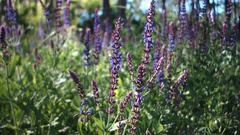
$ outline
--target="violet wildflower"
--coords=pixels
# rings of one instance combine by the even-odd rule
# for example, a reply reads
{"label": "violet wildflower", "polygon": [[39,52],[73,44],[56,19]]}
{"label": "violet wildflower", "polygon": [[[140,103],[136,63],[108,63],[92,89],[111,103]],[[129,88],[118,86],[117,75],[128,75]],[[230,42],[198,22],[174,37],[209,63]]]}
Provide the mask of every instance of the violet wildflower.
{"label": "violet wildflower", "polygon": [[[16,16],[16,10],[13,6],[12,0],[7,0],[7,6],[6,11],[7,9],[7,15],[10,27],[12,28],[14,26],[16,27],[17,23]],[[12,30],[11,28],[10,32],[11,34]]]}
{"label": "violet wildflower", "polygon": [[178,90],[180,85],[182,85],[183,89],[186,87],[188,79],[188,71],[186,70],[184,70],[184,73],[176,80],[174,84],[171,88],[169,92],[170,96],[168,97],[173,98],[174,98],[174,102],[175,106],[178,106],[181,100],[181,99],[180,97],[182,92]]}
{"label": "violet wildflower", "polygon": [[208,12],[208,18],[210,25],[210,40],[212,47],[213,45],[213,44],[216,39],[216,32],[215,31],[216,27],[215,16],[215,12],[212,12],[212,16],[210,12]]}
{"label": "violet wildflower", "polygon": [[91,32],[90,28],[87,28],[86,31],[84,41],[85,48],[83,50],[84,60],[85,58],[86,62],[84,62],[84,66],[85,64],[87,66],[92,64],[92,62],[90,62],[90,42],[89,44],[90,40],[90,32]]}
{"label": "violet wildflower", "polygon": [[101,52],[101,48],[102,44],[101,46],[102,43],[100,37],[101,33],[100,32],[100,28],[101,30],[100,23],[97,27],[96,31],[94,31],[94,58],[95,60],[94,64],[98,64],[99,60],[99,56]]}
{"label": "violet wildflower", "polygon": [[[161,83],[160,88],[163,89],[164,89],[165,86],[164,83],[165,78],[164,80],[164,74],[163,67],[158,71],[160,72],[156,75],[157,81]],[[166,45],[164,44],[161,49],[161,56],[163,59],[163,64],[165,62],[165,58],[168,56],[166,56],[167,54],[166,49]]]}
{"label": "violet wildflower", "polygon": [[92,92],[94,97],[94,101],[95,103],[99,103],[99,94],[97,82],[94,80],[92,80]]}
{"label": "violet wildflower", "polygon": [[174,26],[173,22],[170,22],[169,25],[169,32],[168,41],[169,39],[168,43],[169,41],[168,46],[168,52],[172,53],[173,52],[175,48],[174,33]]}
{"label": "violet wildflower", "polygon": [[187,24],[187,15],[186,11],[185,0],[182,0],[182,3],[180,4],[182,4],[180,12],[181,13],[180,16],[180,28],[179,39],[182,39],[185,35],[185,31]]}
{"label": "violet wildflower", "polygon": [[158,61],[161,57],[160,50],[160,45],[159,40],[156,40],[155,50],[154,59],[154,63],[153,67],[155,68]]}
{"label": "violet wildflower", "polygon": [[86,98],[83,98],[80,102],[80,106],[81,106],[79,111],[80,111],[81,116],[80,116],[79,120],[82,122],[90,120],[90,116],[92,113],[92,109],[94,108],[90,108],[86,109],[87,101],[88,103],[88,98],[84,97]]}
{"label": "violet wildflower", "polygon": [[161,57],[158,61],[155,68],[154,69],[151,79],[148,81],[148,85],[151,87],[153,87],[153,82],[155,79],[157,75],[162,74],[164,74],[161,72],[163,72],[164,58],[165,57]]}
{"label": "violet wildflower", "polygon": [[56,6],[55,19],[56,32],[59,33],[60,31],[60,22],[61,12],[62,0],[57,0],[56,2]]}
{"label": "violet wildflower", "polygon": [[98,10],[96,7],[94,17],[94,38],[93,36],[94,40],[94,54],[95,62],[93,63],[98,64],[99,60],[99,56],[101,51],[102,42],[101,41],[101,32],[100,19],[98,15]]}
{"label": "violet wildflower", "polygon": [[4,26],[1,26],[0,29],[0,39],[1,47],[3,50],[8,48],[8,45],[5,39],[6,37],[6,31]]}
{"label": "violet wildflower", "polygon": [[227,0],[227,9],[225,17],[225,21],[223,25],[221,37],[220,44],[221,42],[222,47],[227,48],[227,47],[233,45],[230,43],[232,43],[230,38],[231,34],[230,36],[230,29],[229,31],[230,27],[230,19],[232,11],[232,5],[231,0]]}
{"label": "violet wildflower", "polygon": [[165,0],[163,0],[162,7],[162,22],[163,26],[162,35],[163,41],[166,41],[167,36],[166,36],[168,32],[167,25],[167,12],[165,4]]}
{"label": "violet wildflower", "polygon": [[132,59],[131,54],[128,52],[126,56],[127,57],[127,61],[129,73],[132,79],[133,74],[133,70]]}
{"label": "violet wildflower", "polygon": [[140,107],[142,103],[143,98],[142,93],[142,92],[144,88],[144,83],[143,78],[146,74],[146,66],[143,64],[141,64],[138,68],[137,78],[136,81],[135,80],[136,85],[135,89],[136,93],[134,96],[134,102],[132,102],[132,112],[134,113],[133,117],[131,121],[132,127],[129,131],[130,134],[134,134],[134,130],[136,130],[137,122],[137,120],[139,116],[140,111]]}
{"label": "violet wildflower", "polygon": [[77,76],[76,73],[70,70],[69,69],[69,73],[76,86],[78,90],[78,95],[83,99],[80,102],[80,111],[81,117],[80,115],[79,121],[83,122],[86,121],[90,120],[90,116],[92,113],[92,109],[94,108],[90,108],[86,109],[86,106],[88,102],[88,98],[86,96],[83,86],[81,82]]}
{"label": "violet wildflower", "polygon": [[122,19],[119,17],[115,25],[115,29],[113,33],[111,46],[112,50],[112,57],[110,59],[110,73],[111,71],[110,80],[110,84],[109,89],[110,89],[109,93],[109,97],[108,97],[107,101],[109,104],[109,108],[106,109],[106,111],[109,115],[110,114],[114,112],[113,105],[116,102],[114,98],[112,98],[116,95],[115,91],[118,87],[117,85],[119,74],[118,74],[120,67],[122,56],[123,55],[119,53],[119,50],[121,46],[121,43],[119,42],[121,33],[122,24]]}
{"label": "violet wildflower", "polygon": [[70,17],[69,19],[70,13],[70,6],[71,0],[67,0],[65,4],[65,6],[63,16],[64,24],[66,28],[70,26]]}
{"label": "violet wildflower", "polygon": [[167,20],[166,22],[167,18],[166,20],[167,17],[166,16],[167,12],[166,14],[166,10],[165,8],[162,12],[162,18],[163,26],[162,35],[163,41],[166,41],[167,36],[166,36],[168,32],[167,25]]}
{"label": "violet wildflower", "polygon": [[6,27],[2,26],[0,28],[0,40],[2,52],[3,59],[7,62],[9,61],[10,57],[10,55],[8,51],[8,45],[6,41],[5,42],[6,34],[5,28]]}
{"label": "violet wildflower", "polygon": [[168,74],[167,79],[168,77],[168,83],[167,81],[168,85],[168,90],[172,89],[171,88],[172,78],[171,69],[171,65],[169,63],[166,68]]}
{"label": "violet wildflower", "polygon": [[75,84],[78,90],[78,93],[81,98],[85,98],[86,96],[85,92],[84,91],[83,86],[81,82],[77,76],[76,73],[70,70],[69,69],[69,73]]}
{"label": "violet wildflower", "polygon": [[232,29],[230,41],[230,46],[234,46],[235,48],[236,44],[238,38],[238,34],[239,32],[237,28],[237,24],[235,20],[232,28]]}
{"label": "violet wildflower", "polygon": [[48,27],[49,32],[50,30],[50,25],[51,21],[50,18],[50,14],[46,7],[42,1],[43,0],[38,0],[40,3],[42,7],[44,13],[43,13],[46,19],[46,21],[45,22]]}
{"label": "violet wildflower", "polygon": [[45,37],[45,35],[43,27],[41,22],[39,22],[39,35],[43,40]]}
{"label": "violet wildflower", "polygon": [[38,55],[38,50],[39,49],[35,48],[34,55],[36,62],[39,62],[41,59],[39,53]]}
{"label": "violet wildflower", "polygon": [[196,4],[196,9],[194,11],[194,22],[193,31],[191,32],[194,32],[194,37],[197,37],[199,30],[200,26],[199,19],[199,11],[200,11],[199,7],[200,9],[199,0]]}
{"label": "violet wildflower", "polygon": [[128,101],[129,103],[131,96],[132,98],[132,92],[128,92],[123,100],[123,101],[120,102],[119,107],[119,118],[118,119],[119,123],[118,130],[118,134],[121,134],[121,130],[124,125],[124,123],[122,123],[123,118],[124,120],[123,113],[125,108],[127,104]]}
{"label": "violet wildflower", "polygon": [[225,21],[222,28],[222,32],[221,36],[220,43],[222,46],[222,47],[226,47],[227,45],[227,36],[228,32],[227,34],[228,30],[228,26],[226,21]]}
{"label": "violet wildflower", "polygon": [[54,50],[54,43],[52,39],[51,38],[50,43],[51,49]]}
{"label": "violet wildflower", "polygon": [[230,20],[232,12],[232,4],[231,0],[227,0],[227,6],[226,4],[227,8],[226,14],[225,18],[227,22],[228,20],[228,25],[230,25],[229,22],[230,24]]}
{"label": "violet wildflower", "polygon": [[196,40],[194,28],[192,28],[189,32],[189,37],[188,42],[189,48],[190,46],[193,50],[195,47],[195,40]]}
{"label": "violet wildflower", "polygon": [[145,44],[144,53],[142,57],[142,64],[148,64],[149,62],[149,57],[150,59],[149,53],[151,50],[152,47],[153,49],[153,45],[152,34],[151,34],[153,31],[153,20],[154,22],[153,18],[155,7],[154,0],[152,0],[150,4],[150,6],[147,12],[146,21],[146,22],[144,30],[144,40]]}
{"label": "violet wildflower", "polygon": [[139,93],[143,92],[142,91],[143,86],[144,86],[143,82],[143,78],[146,74],[145,69],[146,71],[146,66],[143,64],[141,64],[138,68],[138,72],[136,82],[136,86],[135,91]]}
{"label": "violet wildflower", "polygon": [[164,59],[165,62],[165,59],[167,56],[166,46],[167,45],[163,44],[161,50],[161,57],[165,58]]}
{"label": "violet wildflower", "polygon": [[203,0],[203,7],[201,9],[203,19],[201,23],[203,28],[202,32],[201,33],[200,49],[200,53],[204,53],[208,50],[206,50],[207,48],[207,15],[206,17],[207,13],[207,5],[206,0]]}

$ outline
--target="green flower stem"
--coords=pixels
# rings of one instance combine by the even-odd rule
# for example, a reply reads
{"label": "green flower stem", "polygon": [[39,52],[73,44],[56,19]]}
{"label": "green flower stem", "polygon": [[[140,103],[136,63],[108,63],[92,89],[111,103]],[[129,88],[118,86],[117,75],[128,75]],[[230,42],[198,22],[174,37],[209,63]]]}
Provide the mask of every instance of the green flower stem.
{"label": "green flower stem", "polygon": [[53,116],[51,113],[50,119],[48,131],[48,134],[46,135],[52,135],[50,134],[51,132],[51,124]]}
{"label": "green flower stem", "polygon": [[11,100],[9,99],[12,98],[11,96],[9,84],[9,80],[8,76],[9,78],[9,73],[8,64],[6,64],[6,84],[8,92],[8,97],[10,104],[12,116],[15,128],[15,135],[18,135],[17,129],[19,129],[17,127],[15,114],[14,109],[14,107]]}

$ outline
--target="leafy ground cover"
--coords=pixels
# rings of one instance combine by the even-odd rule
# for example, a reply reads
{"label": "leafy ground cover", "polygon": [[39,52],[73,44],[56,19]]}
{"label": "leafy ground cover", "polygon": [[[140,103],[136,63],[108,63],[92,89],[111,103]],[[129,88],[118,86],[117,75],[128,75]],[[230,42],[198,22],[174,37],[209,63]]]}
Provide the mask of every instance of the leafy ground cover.
{"label": "leafy ground cover", "polygon": [[[36,26],[39,33],[31,27],[21,28],[16,19],[16,11],[11,0],[8,0],[7,11],[7,23],[1,25],[0,34],[1,45],[0,86],[0,134],[6,135],[11,134],[46,134],[50,135],[57,134],[105,134],[144,134],[149,135],[153,134],[206,135],[227,135],[232,134],[236,135],[240,133],[239,125],[240,113],[240,53],[239,40],[240,20],[236,18],[237,14],[234,11],[232,2],[228,1],[228,9],[223,20],[219,20],[215,10],[207,10],[205,1],[196,4],[196,10],[191,18],[186,11],[185,0],[181,1],[180,15],[178,20],[174,20],[163,2],[160,13],[153,0],[149,4],[149,9],[139,22],[138,26],[120,17],[114,19],[114,27],[107,21],[100,21],[98,14],[98,9],[95,9],[94,22],[93,27],[83,28],[83,31],[78,31],[74,25],[70,23],[69,11],[71,0],[64,1],[56,0],[56,11],[52,19],[44,3],[40,0],[38,1],[42,8],[46,21]],[[231,15],[236,16],[231,20]]]}

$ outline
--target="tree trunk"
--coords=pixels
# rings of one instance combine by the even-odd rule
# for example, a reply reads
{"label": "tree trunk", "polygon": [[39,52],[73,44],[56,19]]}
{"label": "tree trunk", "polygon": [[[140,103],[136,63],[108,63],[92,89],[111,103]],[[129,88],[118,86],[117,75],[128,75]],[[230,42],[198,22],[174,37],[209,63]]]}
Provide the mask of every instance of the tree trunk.
{"label": "tree trunk", "polygon": [[109,17],[110,19],[111,17],[110,18],[111,14],[111,10],[109,0],[103,0],[103,17],[102,15],[103,19],[104,20]]}
{"label": "tree trunk", "polygon": [[118,0],[118,10],[119,16],[125,19],[126,19],[126,12],[125,14],[126,6],[126,0]]}

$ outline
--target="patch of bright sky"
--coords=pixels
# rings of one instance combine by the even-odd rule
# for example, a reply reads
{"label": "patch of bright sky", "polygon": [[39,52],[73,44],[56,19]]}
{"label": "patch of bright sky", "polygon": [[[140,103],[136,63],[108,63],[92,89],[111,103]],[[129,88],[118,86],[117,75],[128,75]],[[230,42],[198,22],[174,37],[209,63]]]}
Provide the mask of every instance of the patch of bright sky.
{"label": "patch of bright sky", "polygon": [[[141,2],[140,9],[144,12],[146,12],[148,10],[151,0],[142,0]],[[189,0],[187,0],[186,3],[186,11],[189,12],[191,11],[190,6],[191,1]],[[222,13],[224,11],[224,7],[222,3],[217,9],[216,9],[218,13]],[[128,0],[128,2],[133,2],[133,0]],[[212,0],[208,1],[211,3],[214,1]],[[127,5],[128,9],[130,6],[131,5]],[[202,4],[200,1],[200,6],[202,6]]]}

